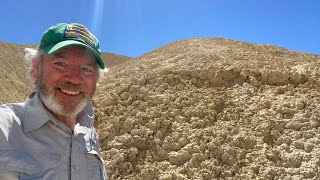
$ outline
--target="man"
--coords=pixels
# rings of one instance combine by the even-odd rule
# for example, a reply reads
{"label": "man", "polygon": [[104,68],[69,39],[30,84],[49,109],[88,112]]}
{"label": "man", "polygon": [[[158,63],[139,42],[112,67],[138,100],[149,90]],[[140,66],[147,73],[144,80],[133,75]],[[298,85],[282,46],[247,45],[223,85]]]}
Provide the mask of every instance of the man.
{"label": "man", "polygon": [[95,36],[90,33],[83,25],[77,24],[65,24],[63,23],[50,27],[43,35],[41,42],[35,54],[31,54],[27,52],[26,57],[32,60],[30,71],[35,87],[35,91],[29,95],[27,101],[23,103],[5,104],[0,106],[0,179],[9,180],[24,179],[59,180],[80,180],[107,179],[102,157],[99,151],[99,146],[95,131],[93,127],[94,113],[91,103],[91,98],[95,91],[96,86],[100,73],[105,67],[104,63],[100,55],[99,43]]}

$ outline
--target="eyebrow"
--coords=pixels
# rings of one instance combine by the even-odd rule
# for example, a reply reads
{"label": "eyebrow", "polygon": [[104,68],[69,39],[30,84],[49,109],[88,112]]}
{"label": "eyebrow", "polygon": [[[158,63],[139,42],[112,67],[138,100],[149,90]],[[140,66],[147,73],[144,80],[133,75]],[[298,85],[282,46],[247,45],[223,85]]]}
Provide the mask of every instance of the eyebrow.
{"label": "eyebrow", "polygon": [[52,57],[55,58],[61,58],[66,57],[62,54],[64,53],[61,53],[60,51],[54,54],[52,54]]}
{"label": "eyebrow", "polygon": [[[91,60],[90,56],[91,58],[92,56],[92,61],[90,60],[85,61],[84,65],[95,67],[98,67],[98,64],[95,57],[90,55],[86,53],[84,53],[83,56],[85,56],[85,59],[89,59],[90,58]],[[52,54],[53,59],[54,58],[60,58],[64,59],[62,58],[67,57],[63,54],[67,52],[67,51],[63,49],[57,52],[58,53]]]}
{"label": "eyebrow", "polygon": [[[99,67],[97,63],[95,58],[93,58],[91,62],[91,60],[87,60],[84,62],[84,66],[90,66],[96,68],[98,68]],[[53,60],[57,58],[61,58],[59,59],[62,60],[66,61],[65,58],[67,56],[62,55],[64,54],[58,53],[60,54],[56,53],[58,54],[53,54],[51,60]]]}
{"label": "eyebrow", "polygon": [[85,65],[87,66],[98,67],[97,63],[96,62],[96,61],[92,62],[86,62]]}

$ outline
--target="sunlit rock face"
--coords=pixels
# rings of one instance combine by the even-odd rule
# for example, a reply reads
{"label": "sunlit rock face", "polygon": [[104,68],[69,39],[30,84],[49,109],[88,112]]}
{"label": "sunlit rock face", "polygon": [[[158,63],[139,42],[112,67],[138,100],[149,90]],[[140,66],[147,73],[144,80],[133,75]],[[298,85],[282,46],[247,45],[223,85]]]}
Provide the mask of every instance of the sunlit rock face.
{"label": "sunlit rock face", "polygon": [[160,179],[164,180],[181,179],[318,179],[320,175],[318,169],[320,162],[319,134],[320,104],[319,78],[320,74],[320,56],[291,51],[271,45],[259,45],[225,39],[206,38],[181,40],[159,48],[132,61],[112,67],[100,84],[93,101],[96,108],[96,125],[100,140],[102,153],[106,161],[106,166],[110,179]]}
{"label": "sunlit rock face", "polygon": [[[319,116],[320,56],[292,51],[269,45],[258,45],[224,39],[191,39],[178,41],[159,48],[136,59],[119,55],[107,53],[102,54],[106,64],[111,69],[101,81],[93,100],[96,111],[96,126],[100,139],[101,149],[110,179],[160,179],[164,180],[177,179],[320,179],[318,168],[320,163]],[[23,51],[25,47],[36,47],[36,45],[19,45],[0,42],[1,77],[0,82],[0,103],[23,102],[32,89],[32,81],[27,75]]]}

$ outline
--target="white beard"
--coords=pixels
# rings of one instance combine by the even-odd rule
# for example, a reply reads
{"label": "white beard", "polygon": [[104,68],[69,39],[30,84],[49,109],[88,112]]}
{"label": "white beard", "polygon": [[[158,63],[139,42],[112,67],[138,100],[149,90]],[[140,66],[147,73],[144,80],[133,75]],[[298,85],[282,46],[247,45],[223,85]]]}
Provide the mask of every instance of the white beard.
{"label": "white beard", "polygon": [[87,105],[88,101],[88,100],[84,98],[76,107],[68,108],[64,107],[63,105],[59,103],[59,101],[55,98],[53,93],[50,93],[50,95],[44,95],[40,90],[40,97],[44,105],[51,111],[59,115],[73,117],[77,116],[84,108]]}

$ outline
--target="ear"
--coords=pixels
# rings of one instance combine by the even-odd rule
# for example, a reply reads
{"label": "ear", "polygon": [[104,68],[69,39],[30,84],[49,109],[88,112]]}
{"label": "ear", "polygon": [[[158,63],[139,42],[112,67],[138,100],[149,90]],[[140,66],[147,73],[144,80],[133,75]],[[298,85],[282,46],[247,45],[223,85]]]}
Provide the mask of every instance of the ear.
{"label": "ear", "polygon": [[31,72],[32,78],[34,81],[38,80],[40,75],[39,68],[39,67],[41,64],[39,60],[33,59],[32,60],[32,68]]}

